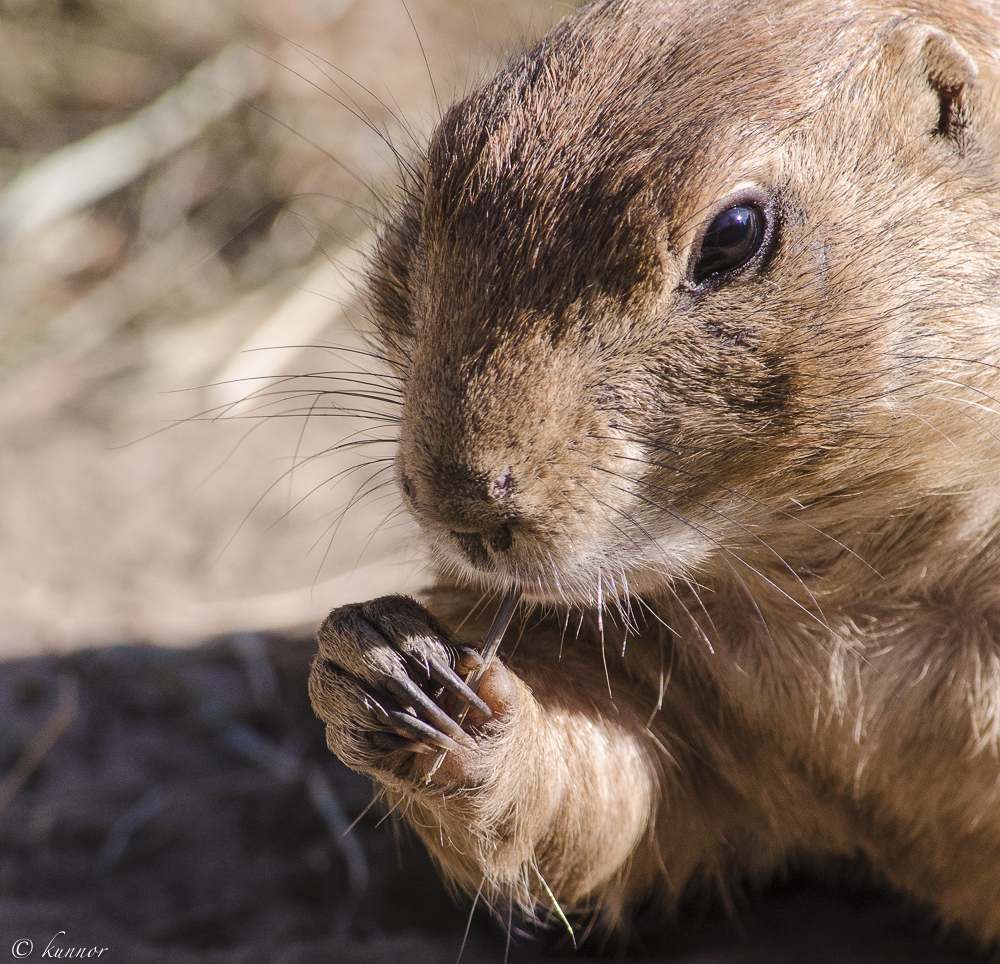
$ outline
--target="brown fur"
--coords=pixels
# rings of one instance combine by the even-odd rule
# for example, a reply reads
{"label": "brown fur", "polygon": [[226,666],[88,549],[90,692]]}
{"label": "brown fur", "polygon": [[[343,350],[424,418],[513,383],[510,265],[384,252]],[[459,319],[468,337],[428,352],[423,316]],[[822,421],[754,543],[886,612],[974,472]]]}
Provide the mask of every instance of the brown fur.
{"label": "brown fur", "polygon": [[[427,756],[373,746],[371,733],[384,730],[374,653],[415,637],[386,628],[399,598],[334,612],[322,629],[310,692],[336,752],[383,783],[450,877],[463,886],[563,910],[601,907],[610,922],[650,892],[672,903],[686,887],[770,876],[792,856],[864,855],[882,878],[989,942],[1000,938],[1000,128],[1000,9],[975,2],[600,0],[445,114],[405,207],[384,232],[371,276],[376,325],[404,392],[396,475],[446,574],[427,606],[474,645],[489,624],[475,609],[482,591],[519,585],[530,608],[509,635],[518,645],[487,677],[482,692],[494,713],[426,784]],[[747,181],[766,199],[778,234],[764,263],[717,284],[691,281],[703,232],[724,198]],[[450,634],[430,623],[428,647]]]}

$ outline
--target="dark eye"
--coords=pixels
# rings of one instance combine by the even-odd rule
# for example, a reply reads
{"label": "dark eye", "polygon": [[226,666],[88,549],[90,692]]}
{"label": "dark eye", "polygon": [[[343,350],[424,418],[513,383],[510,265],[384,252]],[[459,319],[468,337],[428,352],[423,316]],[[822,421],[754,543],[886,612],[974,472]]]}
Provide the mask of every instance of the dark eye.
{"label": "dark eye", "polygon": [[732,273],[750,262],[761,249],[767,235],[767,226],[764,212],[755,205],[739,204],[724,210],[714,218],[703,237],[698,258],[693,271],[694,284],[700,284],[710,278]]}

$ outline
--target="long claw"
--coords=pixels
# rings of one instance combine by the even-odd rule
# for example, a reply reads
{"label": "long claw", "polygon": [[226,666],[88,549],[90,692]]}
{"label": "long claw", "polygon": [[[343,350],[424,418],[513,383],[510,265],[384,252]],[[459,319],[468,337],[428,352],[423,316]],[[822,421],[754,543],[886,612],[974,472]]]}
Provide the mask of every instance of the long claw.
{"label": "long claw", "polygon": [[422,717],[432,724],[443,734],[447,734],[457,745],[467,742],[467,737],[459,725],[410,679],[391,677],[382,685],[403,704],[411,706]]}
{"label": "long claw", "polygon": [[492,712],[487,705],[465,682],[450,666],[434,656],[428,656],[427,661],[429,674],[432,679],[461,701],[472,706],[488,718],[492,717]]}
{"label": "long claw", "polygon": [[403,711],[389,711],[390,724],[396,732],[409,737],[421,743],[429,744],[443,750],[461,750],[461,745],[449,736],[435,729],[427,723]]}
{"label": "long claw", "polygon": [[458,655],[457,668],[459,673],[468,674],[482,667],[484,661],[479,652],[472,648],[462,645],[456,647]]}
{"label": "long claw", "polygon": [[394,732],[376,731],[369,736],[370,741],[377,749],[391,752],[401,750],[425,754],[432,754],[438,752],[437,748],[415,740],[410,737],[404,736]]}
{"label": "long claw", "polygon": [[413,740],[407,740],[409,746],[406,748],[413,752],[426,755],[436,754],[440,751],[434,746],[430,746],[425,743]]}
{"label": "long claw", "polygon": [[381,724],[387,725],[391,722],[389,712],[376,697],[369,693],[365,702],[367,707]]}

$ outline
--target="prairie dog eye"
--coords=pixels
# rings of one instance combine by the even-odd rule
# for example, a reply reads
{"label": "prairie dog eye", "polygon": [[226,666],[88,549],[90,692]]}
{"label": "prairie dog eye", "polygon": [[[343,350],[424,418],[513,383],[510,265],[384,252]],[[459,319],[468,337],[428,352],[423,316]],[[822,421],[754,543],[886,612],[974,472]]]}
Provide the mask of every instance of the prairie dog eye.
{"label": "prairie dog eye", "polygon": [[744,198],[721,209],[708,225],[701,240],[692,274],[692,281],[696,286],[711,280],[723,281],[753,262],[761,259],[773,240],[773,213],[765,198]]}

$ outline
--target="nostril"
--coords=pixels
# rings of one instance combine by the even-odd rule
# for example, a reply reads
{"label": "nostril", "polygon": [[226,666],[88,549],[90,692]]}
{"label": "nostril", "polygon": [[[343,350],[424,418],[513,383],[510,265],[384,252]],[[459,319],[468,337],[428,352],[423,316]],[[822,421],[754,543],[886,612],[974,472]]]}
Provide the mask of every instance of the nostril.
{"label": "nostril", "polygon": [[513,534],[510,526],[505,524],[498,528],[487,531],[468,531],[452,528],[451,537],[461,549],[466,558],[480,568],[487,568],[491,565],[490,553],[502,554],[510,550],[513,545]]}
{"label": "nostril", "polygon": [[403,474],[401,477],[401,487],[404,497],[410,502],[415,502],[415,495],[412,483],[407,475]]}
{"label": "nostril", "polygon": [[492,551],[496,553],[502,553],[510,550],[513,544],[513,534],[510,526],[505,524],[487,537],[487,544]]}
{"label": "nostril", "polygon": [[510,468],[508,468],[491,483],[489,493],[490,497],[495,500],[503,500],[509,496],[513,488],[513,482]]}
{"label": "nostril", "polygon": [[466,557],[472,564],[480,568],[485,569],[489,567],[490,560],[481,536],[475,533],[453,530],[452,535]]}

